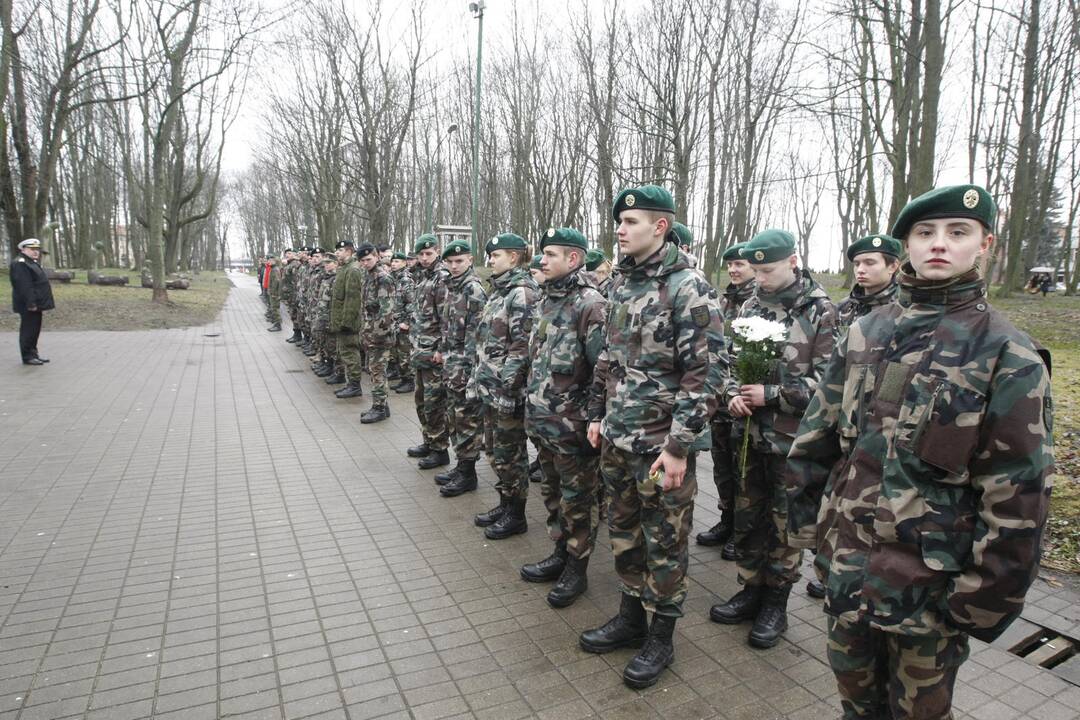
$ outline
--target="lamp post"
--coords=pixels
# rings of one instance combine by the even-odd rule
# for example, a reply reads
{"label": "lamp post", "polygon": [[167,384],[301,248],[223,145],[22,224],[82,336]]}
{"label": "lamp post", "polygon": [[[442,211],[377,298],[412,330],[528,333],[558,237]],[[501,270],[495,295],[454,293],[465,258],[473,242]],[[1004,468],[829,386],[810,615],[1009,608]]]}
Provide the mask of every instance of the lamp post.
{"label": "lamp post", "polygon": [[474,256],[477,251],[477,238],[479,187],[479,161],[481,90],[482,49],[484,0],[476,0],[469,3],[469,9],[478,21],[478,38],[477,53],[476,86],[475,92],[476,96],[473,133],[473,185],[471,215],[471,228],[472,250]]}
{"label": "lamp post", "polygon": [[[433,175],[429,170],[427,188],[427,196],[426,219],[425,226],[428,232],[433,232],[433,204],[434,200],[433,195]],[[441,156],[440,152],[442,142],[452,134],[458,130],[458,124],[451,124],[447,130],[446,135],[438,138],[435,151],[436,169],[435,175],[441,174]]]}

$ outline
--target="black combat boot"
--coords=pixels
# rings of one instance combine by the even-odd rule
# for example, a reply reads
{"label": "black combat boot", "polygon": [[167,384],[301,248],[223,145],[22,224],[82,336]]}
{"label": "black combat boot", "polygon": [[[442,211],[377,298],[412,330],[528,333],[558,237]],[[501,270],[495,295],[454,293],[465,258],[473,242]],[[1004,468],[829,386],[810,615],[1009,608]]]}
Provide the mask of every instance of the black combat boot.
{"label": "black combat boot", "polygon": [[351,381],[343,388],[335,392],[335,396],[340,399],[344,399],[363,396],[361,385],[358,381]]}
{"label": "black combat boot", "polygon": [[580,559],[569,556],[556,585],[552,588],[547,597],[547,602],[554,608],[565,608],[574,603],[579,596],[585,592],[588,586],[587,575],[587,569],[589,561],[589,556]]}
{"label": "black combat boot", "polygon": [[334,372],[334,368],[332,364],[323,362],[323,364],[318,366],[315,374],[319,377],[325,378],[331,376]]}
{"label": "black combat boot", "polygon": [[272,326],[268,328],[268,331],[273,332],[280,332],[282,329],[280,322],[276,322]]}
{"label": "black combat boot", "polygon": [[369,410],[362,414],[360,420],[362,424],[370,424],[380,422],[390,417],[390,411],[388,405],[384,404],[378,405],[374,404]]}
{"label": "black combat boot", "polygon": [[729,539],[722,549],[721,556],[723,560],[734,561],[740,559],[742,556],[742,551],[738,548],[734,539]]}
{"label": "black combat boot", "polygon": [[526,499],[511,499],[507,508],[501,516],[492,524],[486,527],[484,534],[488,539],[497,540],[506,538],[527,532],[528,526],[525,513]]}
{"label": "black combat boot", "polygon": [[411,378],[405,377],[394,389],[394,391],[399,394],[410,393],[416,392],[414,382]]}
{"label": "black combat boot", "polygon": [[430,449],[426,441],[418,445],[409,447],[406,452],[408,457],[417,458],[423,457],[429,454]]}
{"label": "black combat boot", "polygon": [[721,520],[709,529],[701,533],[696,536],[696,544],[704,546],[717,546],[726,544],[731,537],[733,532],[733,527],[732,512],[727,510],[722,511]]}
{"label": "black combat boot", "polygon": [[295,343],[299,342],[302,338],[302,334],[299,330],[294,328],[293,335],[286,339],[286,343]]}
{"label": "black combat boot", "polygon": [[455,497],[471,491],[475,491],[477,487],[477,477],[475,471],[475,459],[459,459],[458,464],[459,475],[449,483],[441,487],[439,491],[441,496],[448,498]]}
{"label": "black combat boot", "polygon": [[645,641],[649,631],[646,614],[639,598],[622,593],[621,604],[618,614],[600,627],[583,632],[579,638],[579,646],[587,652],[601,654],[625,647],[640,648]]}
{"label": "black combat boot", "polygon": [[791,589],[791,584],[781,588],[767,588],[764,593],[761,608],[755,620],[748,638],[749,644],[757,648],[770,648],[776,645],[788,626],[786,613],[788,600]]}
{"label": "black combat boot", "polygon": [[331,385],[346,383],[346,377],[343,370],[335,368],[332,372],[332,374],[325,379],[326,384]]}
{"label": "black combat boot", "polygon": [[809,596],[816,599],[822,599],[826,597],[827,593],[827,589],[825,585],[816,579],[812,579],[808,581],[806,589],[808,597]]}
{"label": "black combat boot", "polygon": [[308,345],[303,346],[302,350],[304,355],[310,357],[314,356],[317,352],[312,345],[308,344]]}
{"label": "black combat boot", "polygon": [[709,617],[714,622],[722,624],[737,624],[743,621],[756,618],[762,602],[763,588],[757,584],[752,586],[745,586],[737,593],[724,603],[715,605],[710,610]]}
{"label": "black combat boot", "polygon": [[442,466],[448,465],[450,461],[448,450],[436,450],[432,449],[428,454],[419,459],[418,466],[421,469],[431,469]]}
{"label": "black combat boot", "polygon": [[537,459],[530,463],[528,473],[529,471],[529,481],[536,483],[543,481],[543,475],[539,459]]}
{"label": "black combat boot", "polygon": [[662,615],[654,615],[646,642],[641,651],[626,666],[623,673],[624,683],[631,688],[642,689],[652,686],[661,674],[674,660],[673,637],[676,618]]}
{"label": "black combat boot", "polygon": [[401,371],[396,363],[388,366],[385,376],[387,380],[397,380],[401,379]]}
{"label": "black combat boot", "polygon": [[559,579],[566,564],[568,555],[565,542],[561,540],[558,541],[552,554],[546,558],[537,562],[523,565],[520,570],[520,575],[525,581],[538,583],[553,581]]}
{"label": "black combat boot", "polygon": [[[505,512],[508,509],[509,503],[508,497],[500,495],[500,501],[498,505],[488,511],[477,514],[474,518],[474,524],[479,527],[487,527],[495,523]],[[436,482],[439,481],[437,476]]]}
{"label": "black combat boot", "polygon": [[444,486],[461,476],[460,467],[460,460],[452,469],[439,473],[434,476],[434,482],[440,486]]}

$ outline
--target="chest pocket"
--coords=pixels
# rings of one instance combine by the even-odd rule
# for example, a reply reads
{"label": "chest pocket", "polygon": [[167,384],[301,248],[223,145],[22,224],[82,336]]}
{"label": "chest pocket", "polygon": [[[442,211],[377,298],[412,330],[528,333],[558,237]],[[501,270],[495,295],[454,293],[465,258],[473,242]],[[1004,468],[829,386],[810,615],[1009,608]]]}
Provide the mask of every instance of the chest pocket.
{"label": "chest pocket", "polygon": [[675,340],[670,308],[662,306],[658,303],[652,303],[643,307],[631,318],[632,326],[627,349],[629,366],[654,372],[667,373],[674,369]]}
{"label": "chest pocket", "polygon": [[942,471],[935,479],[948,484],[965,484],[968,479],[968,467],[978,444],[981,421],[985,412],[986,399],[982,394],[937,377],[916,376],[908,393],[910,414],[896,447],[912,453],[924,463]]}
{"label": "chest pocket", "polygon": [[546,340],[541,347],[541,353],[546,356],[548,371],[553,374],[566,375],[573,375],[576,367],[576,360],[580,353],[577,338],[569,330],[550,328]]}

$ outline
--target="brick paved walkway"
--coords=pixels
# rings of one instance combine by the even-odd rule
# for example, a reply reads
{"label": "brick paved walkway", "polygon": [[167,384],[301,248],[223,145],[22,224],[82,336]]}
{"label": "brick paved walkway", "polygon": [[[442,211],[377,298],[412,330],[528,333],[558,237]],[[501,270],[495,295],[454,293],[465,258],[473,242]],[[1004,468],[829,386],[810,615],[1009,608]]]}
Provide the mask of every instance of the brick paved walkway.
{"label": "brick paved walkway", "polygon": [[[485,540],[470,518],[494,503],[493,476],[483,462],[481,491],[447,501],[403,453],[418,437],[411,397],[393,396],[391,421],[361,428],[358,417],[370,400],[337,401],[282,334],[267,334],[253,280],[239,277],[218,324],[204,328],[124,333],[46,331],[40,348],[54,361],[44,369],[18,366],[14,333],[0,333],[4,372],[0,385],[0,704],[0,718],[217,718],[523,717],[826,718],[838,715],[833,679],[824,661],[823,614],[800,585],[792,596],[792,627],[781,645],[764,653],[745,646],[747,628],[708,623],[707,607],[736,590],[733,568],[715,550],[692,547],[691,592],[677,638],[677,661],[658,686],[640,694],[623,687],[619,673],[630,651],[595,657],[577,650],[577,633],[611,615],[618,599],[609,550],[596,552],[588,595],[564,612],[545,605],[546,588],[519,581],[517,566],[549,553],[534,485],[529,534],[496,543]],[[1073,718],[1080,706],[1080,688],[1005,652],[976,643],[957,694],[957,708],[972,718]],[[1033,620],[1076,628],[1076,594],[1039,583]],[[698,527],[716,520],[708,459],[703,460]]]}

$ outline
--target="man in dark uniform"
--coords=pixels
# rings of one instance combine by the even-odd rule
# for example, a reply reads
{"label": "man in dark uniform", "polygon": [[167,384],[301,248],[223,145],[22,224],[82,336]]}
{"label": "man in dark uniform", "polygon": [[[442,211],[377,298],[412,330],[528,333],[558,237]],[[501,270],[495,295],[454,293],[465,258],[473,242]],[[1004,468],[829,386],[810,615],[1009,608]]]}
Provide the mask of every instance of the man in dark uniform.
{"label": "man in dark uniform", "polygon": [[44,311],[54,309],[55,305],[49,281],[45,272],[39,262],[42,252],[40,240],[29,237],[18,244],[19,254],[11,264],[9,273],[12,290],[13,311],[20,315],[19,342],[23,365],[42,365],[50,361],[39,356],[37,343],[41,330]]}

